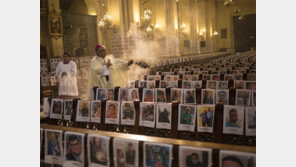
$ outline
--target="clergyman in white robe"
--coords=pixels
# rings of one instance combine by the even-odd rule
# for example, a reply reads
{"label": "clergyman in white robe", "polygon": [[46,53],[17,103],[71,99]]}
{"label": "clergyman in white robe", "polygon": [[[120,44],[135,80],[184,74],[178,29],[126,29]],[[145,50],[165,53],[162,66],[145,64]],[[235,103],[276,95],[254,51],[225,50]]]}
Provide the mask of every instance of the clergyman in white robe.
{"label": "clergyman in white robe", "polygon": [[[77,81],[76,77],[77,71],[77,67],[75,62],[69,60],[69,62],[65,62],[65,61],[59,63],[56,69],[56,76],[59,83],[59,93],[58,91],[59,96],[73,96],[77,97],[78,95]],[[66,74],[67,75],[63,76],[62,75],[64,71]]]}

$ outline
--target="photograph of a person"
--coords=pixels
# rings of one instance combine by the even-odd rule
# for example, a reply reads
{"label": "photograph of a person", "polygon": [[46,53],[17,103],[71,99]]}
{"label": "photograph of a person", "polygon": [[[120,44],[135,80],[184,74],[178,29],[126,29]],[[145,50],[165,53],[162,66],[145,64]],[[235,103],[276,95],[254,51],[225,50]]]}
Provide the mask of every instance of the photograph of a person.
{"label": "photograph of a person", "polygon": [[202,81],[192,81],[192,87],[193,89],[202,88]]}
{"label": "photograph of a person", "polygon": [[247,107],[245,108],[246,128],[246,136],[256,136],[256,107]]}
{"label": "photograph of a person", "polygon": [[211,167],[212,161],[212,150],[207,148],[197,147],[184,146],[180,146],[179,149],[179,166],[182,167]]}
{"label": "photograph of a person", "polygon": [[234,80],[234,75],[232,74],[225,74],[224,77],[224,81]]}
{"label": "photograph of a person", "polygon": [[166,102],[166,90],[162,88],[158,88],[160,89],[155,89],[155,92],[156,102]]}
{"label": "photograph of a person", "polygon": [[45,129],[45,162],[51,164],[57,164],[62,165],[63,160],[62,157],[63,151],[62,146],[63,148],[62,141],[62,131],[58,130],[51,130]]}
{"label": "photograph of a person", "polygon": [[140,81],[140,83],[139,87],[148,88],[148,86],[147,81]]}
{"label": "photograph of a person", "polygon": [[148,89],[144,88],[143,91],[143,101],[146,102],[154,102],[154,89]]}
{"label": "photograph of a person", "polygon": [[194,74],[196,75],[192,75],[192,81],[199,81],[199,75],[197,74],[198,75]]}
{"label": "photograph of a person", "polygon": [[223,128],[223,133],[226,134],[232,134],[243,135],[244,119],[244,107],[237,106],[225,105],[223,114],[224,116],[223,121],[224,119]]}
{"label": "photograph of a person", "polygon": [[211,89],[202,89],[202,91],[201,104],[215,104],[215,90]]}
{"label": "photograph of a person", "polygon": [[107,91],[108,92],[107,96],[108,100],[109,100],[113,101],[114,99],[114,89],[112,88],[108,88]]}
{"label": "photograph of a person", "polygon": [[179,79],[179,75],[172,75],[171,77],[171,81],[178,81]]}
{"label": "photograph of a person", "polygon": [[90,118],[91,122],[97,123],[101,123],[101,101],[91,101],[91,116]]}
{"label": "photograph of a person", "polygon": [[252,96],[251,100],[252,98],[252,103],[251,103],[254,108],[256,105],[256,90],[253,90],[252,92]]}
{"label": "photograph of a person", "polygon": [[183,81],[192,81],[192,75],[183,75]]}
{"label": "photograph of a person", "polygon": [[228,89],[228,81],[218,81],[217,84],[217,89],[221,90]]}
{"label": "photograph of a person", "polygon": [[114,101],[107,101],[106,104],[105,121],[106,124],[117,124],[118,126],[119,122],[119,114],[120,102]]}
{"label": "photograph of a person", "polygon": [[164,77],[164,81],[172,81],[173,76],[169,75],[165,75]]}
{"label": "photograph of a person", "polygon": [[247,76],[247,80],[250,81],[256,81],[256,74],[248,74]]}
{"label": "photograph of a person", "polygon": [[[113,149],[115,153],[114,157],[115,167],[121,167],[118,165],[121,165],[125,167],[138,167],[138,156],[139,152],[138,149],[139,141],[135,140],[126,139],[120,138],[114,138],[113,143]],[[120,151],[120,155],[117,155],[117,150],[122,150]],[[121,161],[117,162],[117,161],[119,157]],[[123,152],[123,156],[122,154]]]}
{"label": "photograph of a person", "polygon": [[128,83],[128,88],[135,88],[135,82],[133,81],[129,82]]}
{"label": "photograph of a person", "polygon": [[70,120],[71,118],[71,116],[73,112],[74,108],[74,104],[73,100],[65,100],[64,103],[64,120]]}
{"label": "photograph of a person", "polygon": [[234,88],[237,89],[245,89],[246,82],[244,81],[238,80],[234,80]]}
{"label": "photograph of a person", "polygon": [[[203,80],[211,80],[212,76],[208,74],[203,74],[202,77]],[[203,72],[204,72],[204,71],[203,70]]]}
{"label": "photograph of a person", "polygon": [[138,101],[139,99],[139,97],[138,88],[134,88],[132,89],[128,89],[128,100],[131,101]]}
{"label": "photograph of a person", "polygon": [[243,80],[243,75],[241,74],[235,74],[234,76],[234,80]]}
{"label": "photograph of a person", "polygon": [[166,81],[161,81],[160,84],[159,88],[167,88],[168,87],[168,83],[170,82]]}
{"label": "photograph of a person", "polygon": [[226,105],[230,104],[229,103],[229,91],[228,89],[226,90],[216,90],[216,103],[220,103]]}
{"label": "photograph of a person", "polygon": [[107,96],[108,94],[107,89],[103,88],[97,88],[96,96],[96,100],[103,100],[109,98]]}
{"label": "photograph of a person", "polygon": [[217,87],[217,81],[209,80],[207,80],[207,89],[216,89]]}
{"label": "photograph of a person", "polygon": [[171,93],[170,96],[171,94],[170,100],[171,98],[171,102],[178,101],[181,103],[183,102],[183,89],[179,88],[173,88],[171,89]]}
{"label": "photograph of a person", "polygon": [[51,103],[50,118],[53,119],[62,119],[63,104],[64,100],[62,99],[52,99]]}
{"label": "photograph of a person", "polygon": [[156,84],[155,80],[153,81],[147,81],[147,85],[148,83],[147,88],[151,89],[155,88],[155,82]]}
{"label": "photograph of a person", "polygon": [[180,104],[179,105],[179,117],[178,126],[178,130],[183,131],[189,131],[194,132],[195,123],[196,115],[196,105]]}
{"label": "photograph of a person", "polygon": [[251,90],[256,90],[256,81],[246,81],[246,89]]}
{"label": "photograph of a person", "polygon": [[92,134],[89,134],[87,137],[87,141],[88,145],[87,150],[88,148],[88,162],[89,166],[109,166],[110,162],[109,161],[109,143],[110,137],[105,136],[101,136]]}
{"label": "photograph of a person", "polygon": [[70,132],[66,131],[65,133],[64,156],[64,161],[63,166],[80,166],[84,164],[84,135],[86,134]]}
{"label": "photograph of a person", "polygon": [[76,121],[81,122],[89,122],[90,120],[90,101],[84,100],[78,100],[77,108]]}
{"label": "photograph of a person", "polygon": [[120,102],[123,101],[128,101],[128,89],[120,88],[119,91],[119,97],[118,98]]}
{"label": "photograph of a person", "polygon": [[234,151],[224,150],[220,150],[219,155],[219,166],[224,167],[256,167],[256,154],[243,152]]}
{"label": "photograph of a person", "polygon": [[171,129],[172,110],[172,104],[170,103],[157,103],[157,114],[156,116],[157,120],[156,124],[156,128],[163,129]]}
{"label": "photograph of a person", "polygon": [[197,108],[197,131],[200,132],[208,132],[212,133],[213,131],[213,127],[215,111],[215,105],[198,105]]}
{"label": "photograph of a person", "polygon": [[221,80],[220,79],[220,75],[218,74],[213,74],[212,76],[212,80],[217,81]]}
{"label": "photograph of a person", "polygon": [[184,104],[196,104],[196,98],[195,89],[186,89],[182,90],[184,91]]}
{"label": "photograph of a person", "polygon": [[135,111],[134,102],[130,101],[124,101],[123,103],[122,101],[121,108],[121,125],[135,125]]}
{"label": "photograph of a person", "polygon": [[237,91],[236,89],[236,101],[235,105],[240,106],[250,106],[251,96],[251,90],[242,89],[238,89]]}
{"label": "photograph of a person", "polygon": [[182,83],[182,87],[185,89],[191,89],[192,86],[191,81],[183,81]]}
{"label": "photograph of a person", "polygon": [[172,154],[172,145],[168,144],[153,143],[149,142],[144,142],[144,146],[143,150],[144,154],[144,166],[147,167],[169,167],[171,166]]}
{"label": "photograph of a person", "polygon": [[171,81],[167,83],[167,87],[174,88],[178,88],[178,81]]}
{"label": "photograph of a person", "polygon": [[151,102],[141,102],[140,105],[140,120],[139,125],[142,126],[149,127],[153,127],[154,129],[155,125],[155,107],[156,109],[155,103]]}

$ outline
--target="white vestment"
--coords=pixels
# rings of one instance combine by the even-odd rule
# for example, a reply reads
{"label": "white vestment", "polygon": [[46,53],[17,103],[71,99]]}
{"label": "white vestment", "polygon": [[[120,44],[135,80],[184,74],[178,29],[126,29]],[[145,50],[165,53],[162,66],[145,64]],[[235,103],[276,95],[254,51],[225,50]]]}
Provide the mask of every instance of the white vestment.
{"label": "white vestment", "polygon": [[[64,62],[59,62],[59,63],[56,69],[56,76],[59,83],[59,95],[78,96],[77,79],[76,80],[77,68],[76,63],[72,61],[71,61],[67,64],[62,63]],[[63,77],[62,78],[62,73],[65,72],[68,74]]]}
{"label": "white vestment", "polygon": [[[125,88],[127,83],[127,79],[128,61],[116,59],[112,57],[108,56],[103,59],[97,56],[96,56],[90,61],[89,80],[89,90],[95,86],[97,86],[100,88],[113,88],[117,86],[122,87],[120,88]],[[113,66],[110,66],[106,71],[106,63],[109,58]],[[107,82],[106,78],[106,75],[108,75],[109,79]]]}

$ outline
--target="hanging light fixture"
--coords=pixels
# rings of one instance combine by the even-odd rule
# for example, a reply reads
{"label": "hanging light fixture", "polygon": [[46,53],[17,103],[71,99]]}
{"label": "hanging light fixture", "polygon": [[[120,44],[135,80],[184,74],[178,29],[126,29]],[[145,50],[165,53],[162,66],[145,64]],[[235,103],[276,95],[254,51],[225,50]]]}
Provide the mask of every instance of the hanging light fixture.
{"label": "hanging light fixture", "polygon": [[233,1],[231,0],[225,0],[224,2],[224,6],[228,6],[226,7],[231,6],[233,5]]}

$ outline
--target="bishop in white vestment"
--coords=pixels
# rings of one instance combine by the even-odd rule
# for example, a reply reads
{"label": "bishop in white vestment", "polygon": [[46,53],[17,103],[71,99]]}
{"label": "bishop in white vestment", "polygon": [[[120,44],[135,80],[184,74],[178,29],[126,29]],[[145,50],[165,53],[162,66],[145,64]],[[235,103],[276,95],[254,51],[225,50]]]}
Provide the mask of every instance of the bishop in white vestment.
{"label": "bishop in white vestment", "polygon": [[122,87],[120,88],[125,88],[127,83],[127,74],[128,66],[132,64],[133,62],[132,60],[128,61],[116,59],[112,57],[106,57],[106,51],[105,47],[101,45],[97,45],[95,49],[95,50],[97,54],[90,62],[89,79],[89,90],[90,90],[95,86],[96,86],[100,88],[113,88],[117,86]]}
{"label": "bishop in white vestment", "polygon": [[60,97],[78,97],[77,79],[76,78],[77,71],[77,67],[75,62],[71,61],[67,53],[65,53],[64,56],[64,61],[60,62],[59,63],[56,69],[56,76],[57,80],[59,83],[59,92],[58,92]]}

